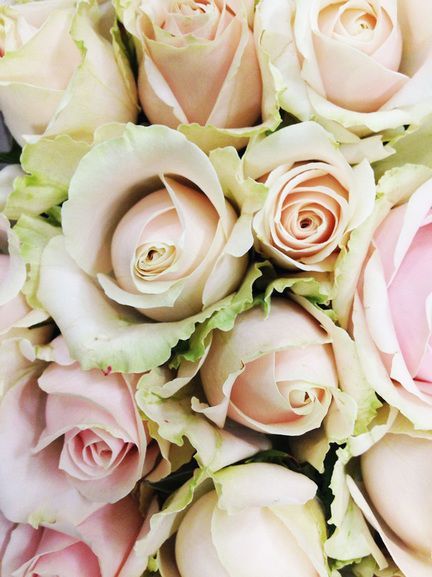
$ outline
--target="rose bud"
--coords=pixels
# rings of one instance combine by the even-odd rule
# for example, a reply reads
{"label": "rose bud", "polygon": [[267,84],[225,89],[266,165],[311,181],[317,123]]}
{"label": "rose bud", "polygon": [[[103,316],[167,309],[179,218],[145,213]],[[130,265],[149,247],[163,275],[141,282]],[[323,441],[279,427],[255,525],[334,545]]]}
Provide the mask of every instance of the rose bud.
{"label": "rose bud", "polygon": [[[35,135],[68,133],[82,140],[91,140],[95,129],[105,123],[135,121],[137,113],[136,91],[130,67],[116,39],[112,40],[108,28],[114,25],[114,13],[98,7],[98,3],[93,1],[78,3],[73,0],[40,0],[36,2],[16,3],[0,7],[0,76],[0,108],[10,131],[19,144],[24,144],[29,136]],[[110,22],[107,30],[106,21]]]}
{"label": "rose bud", "polygon": [[151,123],[161,123],[176,129],[181,124],[195,123],[223,128],[238,128],[252,126],[259,118],[261,113],[262,83],[253,33],[248,23],[248,17],[253,19],[253,5],[250,1],[216,0],[193,0],[185,2],[160,2],[152,0],[143,0],[138,6],[130,2],[122,3],[120,15],[126,27],[134,35],[139,57],[139,75],[138,80],[139,96],[144,112]]}
{"label": "rose bud", "polygon": [[[128,497],[112,505],[106,505],[76,526],[72,534],[66,534],[50,528],[34,528],[30,525],[10,523],[0,515],[0,549],[2,556],[0,561],[1,573],[3,577],[26,577],[32,575],[55,575],[59,577],[68,577],[72,575],[83,577],[140,577],[145,567],[136,564],[133,548],[137,539],[147,532],[149,516],[156,510],[154,504],[149,507],[146,520],[140,515],[137,505]],[[4,527],[5,532],[3,546],[1,540],[1,532]]]}
{"label": "rose bud", "polygon": [[353,0],[333,1],[297,0],[293,3],[275,3],[270,0],[263,0],[257,9],[268,37],[264,42],[271,54],[271,59],[283,78],[282,108],[305,119],[316,116],[339,123],[358,132],[371,131],[375,132],[417,122],[432,111],[432,86],[426,79],[430,73],[432,54],[432,31],[429,24],[432,18],[432,7],[429,2],[386,0],[370,0],[359,3]]}
{"label": "rose bud", "polygon": [[52,363],[41,374],[41,363],[35,363],[31,372],[27,371],[6,393],[0,405],[0,449],[3,464],[0,474],[0,509],[10,521],[37,523],[79,523],[87,516],[107,503],[114,503],[130,493],[136,482],[152,470],[160,453],[156,446],[146,446],[151,442],[134,402],[134,382],[129,375],[115,374],[104,375],[100,370],[84,371],[59,348],[55,353],[57,361]]}
{"label": "rose bud", "polygon": [[395,406],[419,428],[429,429],[432,421],[432,340],[431,315],[432,275],[424,273],[432,268],[432,178],[420,186],[407,201],[393,208],[376,230],[358,284],[358,297],[355,303],[352,320],[355,340],[358,344],[365,371],[376,391],[391,405]]}
{"label": "rose bud", "polygon": [[[365,515],[381,536],[389,552],[406,577],[428,577],[432,572],[432,502],[430,490],[432,479],[432,440],[429,435],[415,432],[411,434],[388,433],[361,456],[361,468],[363,481],[366,492],[366,501],[362,502],[357,499]],[[368,505],[373,507],[373,512]]]}
{"label": "rose bud", "polygon": [[307,122],[287,127],[249,146],[244,159],[244,175],[260,181],[266,185],[268,192],[262,207],[255,215],[253,225],[256,249],[282,268],[321,271],[332,271],[340,248],[346,241],[350,232],[364,221],[373,208],[375,196],[375,183],[372,169],[366,161],[353,168],[348,163],[329,134],[317,123]]}
{"label": "rose bud", "polygon": [[147,537],[137,543],[137,554],[145,557],[151,554],[159,542],[161,546],[157,559],[161,575],[187,577],[241,577],[245,575],[249,577],[280,577],[292,574],[298,577],[329,577],[329,571],[322,547],[322,540],[326,532],[324,516],[315,497],[316,485],[306,477],[277,465],[265,463],[254,463],[224,468],[213,476],[214,487],[209,483],[205,488],[201,486],[197,489],[194,501],[190,506],[194,485],[184,486],[172,497],[169,510],[158,514]]}
{"label": "rose bud", "polygon": [[[197,147],[177,132],[162,126],[146,127],[130,125],[122,138],[109,141],[93,148],[81,162],[72,180],[68,200],[64,206],[62,219],[68,251],[82,269],[98,279],[107,296],[117,303],[134,307],[149,317],[161,321],[179,320],[195,314],[235,290],[240,283],[247,264],[246,254],[238,254],[232,235],[237,219],[235,211],[225,199],[215,171],[206,155]],[[115,156],[116,169],[113,173],[112,160]]]}
{"label": "rose bud", "polygon": [[314,318],[297,303],[279,298],[273,298],[269,315],[265,317],[263,310],[258,306],[238,316],[231,332],[214,331],[211,346],[200,372],[202,384],[210,407],[203,411],[221,427],[227,417],[260,432],[284,435],[301,435],[320,426],[330,408],[334,395],[338,395],[338,376],[331,338]]}

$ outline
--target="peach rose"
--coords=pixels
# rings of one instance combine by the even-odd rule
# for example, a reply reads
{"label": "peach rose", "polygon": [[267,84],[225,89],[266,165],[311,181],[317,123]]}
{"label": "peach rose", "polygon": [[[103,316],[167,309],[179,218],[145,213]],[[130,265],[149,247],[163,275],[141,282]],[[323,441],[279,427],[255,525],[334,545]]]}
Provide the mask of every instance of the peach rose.
{"label": "peach rose", "polygon": [[[358,344],[366,374],[375,390],[391,405],[396,407],[420,428],[429,429],[432,421],[432,276],[426,272],[432,268],[432,178],[420,186],[406,202],[394,207],[375,232],[358,285],[358,296],[355,302],[352,321],[355,340]],[[395,184],[402,188],[401,179]]]}
{"label": "peach rose", "polygon": [[238,128],[252,126],[259,118],[261,113],[262,83],[260,70],[255,48],[253,33],[248,23],[253,17],[253,3],[248,0],[183,0],[179,2],[171,0],[143,0],[139,3],[121,2],[121,15],[126,28],[135,36],[139,57],[139,74],[138,81],[139,95],[144,112],[151,123],[161,123],[176,129],[179,124],[197,123],[201,125],[207,124],[222,128]]}
{"label": "peach rose", "polygon": [[432,18],[432,8],[429,2],[418,0],[339,0],[297,0],[293,3],[269,0],[262,0],[260,14],[265,21],[264,27],[268,33],[268,44],[273,52],[273,62],[281,72],[285,88],[282,98],[282,107],[304,119],[313,115],[338,122],[347,127],[375,132],[388,128],[396,128],[419,120],[432,110],[432,90],[430,80],[432,68],[432,33],[429,23]]}
{"label": "peach rose", "polygon": [[[76,526],[73,534],[66,534],[50,528],[35,528],[26,524],[16,524],[9,522],[0,514],[0,567],[2,577],[28,577],[38,575],[55,575],[59,577],[73,576],[78,577],[139,577],[145,568],[136,562],[133,548],[137,539],[147,532],[148,519],[142,519],[136,504],[128,497],[112,505],[106,505]],[[154,504],[148,511],[149,516],[155,509]]]}
{"label": "peach rose", "polygon": [[259,306],[239,315],[231,332],[214,331],[209,352],[200,370],[202,384],[210,407],[196,407],[222,427],[227,417],[247,427],[264,433],[286,435],[301,435],[320,426],[329,411],[333,400],[343,396],[338,389],[338,375],[331,338],[311,315],[299,305],[289,300],[274,297],[267,319]]}
{"label": "peach rose", "polygon": [[210,481],[202,472],[172,495],[167,507],[155,516],[149,533],[137,543],[136,552],[144,560],[159,548],[156,562],[161,575],[187,577],[260,577],[264,575],[275,577],[292,575],[296,577],[329,577],[330,571],[323,547],[326,531],[324,515],[315,494],[317,489],[316,484],[305,476],[274,464],[264,463],[249,463],[225,468],[215,473]]}
{"label": "peach rose", "polygon": [[306,122],[285,128],[257,142],[252,142],[244,157],[244,177],[251,177],[264,183],[268,192],[262,207],[256,214],[252,223],[256,249],[282,268],[321,271],[332,271],[341,246],[346,242],[350,232],[361,224],[372,211],[375,197],[375,184],[373,172],[367,160],[352,168],[335,145],[333,138],[318,123]]}
{"label": "peach rose", "polygon": [[13,522],[48,523],[71,523],[75,525],[104,504],[118,501],[132,490],[136,482],[153,469],[159,452],[155,445],[145,449],[150,441],[134,403],[134,386],[127,375],[114,374],[106,375],[97,370],[85,372],[60,349],[55,356],[64,364],[52,363],[42,372],[38,362],[8,390],[0,406],[0,449],[3,464],[0,475],[0,510]]}
{"label": "peach rose", "polygon": [[0,8],[0,106],[9,129],[16,140],[22,145],[33,135],[69,133],[83,140],[91,140],[94,130],[105,123],[135,121],[137,112],[136,90],[131,71],[116,38],[111,39],[108,28],[114,25],[114,12],[111,7],[111,14],[98,6],[96,0],[78,3],[74,0],[40,0],[23,3],[10,3]]}

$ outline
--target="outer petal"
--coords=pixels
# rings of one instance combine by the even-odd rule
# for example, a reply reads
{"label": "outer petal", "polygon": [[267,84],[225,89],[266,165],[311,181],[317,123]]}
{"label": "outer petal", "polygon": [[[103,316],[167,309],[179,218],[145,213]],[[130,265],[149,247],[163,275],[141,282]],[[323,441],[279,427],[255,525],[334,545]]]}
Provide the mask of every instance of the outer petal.
{"label": "outer petal", "polygon": [[[196,324],[209,318],[215,311],[229,304],[230,297],[197,315],[183,321],[157,324],[142,322],[144,317],[131,314],[128,310],[107,300],[103,293],[85,273],[81,271],[65,250],[63,237],[59,236],[49,243],[42,258],[41,273],[38,296],[44,307],[52,316],[60,328],[73,358],[78,359],[84,369],[97,368],[128,373],[143,372],[162,364],[169,358],[171,350],[179,341],[188,339],[194,331]],[[69,307],[63,306],[66,298]]]}

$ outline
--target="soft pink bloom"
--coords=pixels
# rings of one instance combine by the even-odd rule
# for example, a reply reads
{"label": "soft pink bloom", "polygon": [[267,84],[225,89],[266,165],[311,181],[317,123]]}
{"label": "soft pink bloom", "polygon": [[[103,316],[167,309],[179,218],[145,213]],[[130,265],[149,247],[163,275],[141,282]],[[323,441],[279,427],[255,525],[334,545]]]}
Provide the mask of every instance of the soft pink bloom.
{"label": "soft pink bloom", "polygon": [[[37,575],[54,575],[61,577],[140,577],[145,568],[137,561],[133,548],[138,537],[142,537],[148,529],[148,519],[143,519],[138,510],[138,505],[128,496],[115,504],[103,507],[75,527],[73,534],[67,534],[48,528],[40,527],[36,529],[26,524],[13,524],[0,515],[0,570],[2,577],[29,577]],[[147,513],[155,512],[154,503]]]}
{"label": "soft pink bloom", "polygon": [[359,294],[354,311],[354,334],[365,355],[366,362],[371,363],[374,358],[378,358],[387,371],[371,373],[379,365],[372,365],[368,368],[367,373],[381,395],[422,428],[430,428],[432,413],[432,282],[432,180],[429,180],[416,191],[407,203],[393,208],[375,234],[369,256],[365,263],[358,287]]}
{"label": "soft pink bloom", "polygon": [[41,374],[40,362],[35,364],[31,373],[26,373],[6,394],[0,406],[0,453],[3,457],[0,475],[0,509],[11,521],[39,523],[78,523],[106,503],[114,503],[130,493],[136,482],[153,468],[159,453],[157,446],[146,448],[149,441],[144,425],[134,404],[134,383],[127,375],[115,374],[106,375],[97,370],[83,372],[77,363],[61,365],[52,362]]}
{"label": "soft pink bloom", "polygon": [[313,317],[299,305],[291,301],[275,298],[272,302],[270,314],[267,319],[259,306],[239,315],[231,332],[215,331],[210,349],[200,372],[205,393],[210,406],[203,411],[221,427],[227,416],[245,426],[264,433],[288,435],[299,435],[320,426],[328,411],[334,395],[338,394],[338,375],[330,337]]}

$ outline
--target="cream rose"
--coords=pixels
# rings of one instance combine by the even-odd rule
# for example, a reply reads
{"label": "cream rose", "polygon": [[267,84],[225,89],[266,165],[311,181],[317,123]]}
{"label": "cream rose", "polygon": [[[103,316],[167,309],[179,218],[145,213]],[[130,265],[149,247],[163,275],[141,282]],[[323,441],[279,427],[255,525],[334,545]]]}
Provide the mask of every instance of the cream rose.
{"label": "cream rose", "polygon": [[[279,298],[273,298],[268,318],[258,306],[238,316],[232,330],[227,333],[214,331],[210,349],[201,367],[200,376],[209,407],[195,406],[196,410],[202,411],[219,425],[223,426],[227,417],[245,426],[264,433],[284,435],[301,435],[319,427],[329,412],[334,399],[336,404],[343,398],[343,394],[338,388],[339,378],[332,345],[332,339],[314,318],[297,303]],[[346,407],[347,416],[351,411]]]}
{"label": "cream rose", "polygon": [[44,364],[36,363],[6,393],[0,406],[0,443],[3,465],[0,475],[0,510],[13,522],[71,524],[75,525],[105,504],[117,502],[132,490],[136,482],[154,468],[158,455],[157,447],[146,448],[150,441],[134,403],[134,379],[126,375],[114,374],[106,375],[97,370],[85,372],[65,354],[65,349],[60,347],[56,355],[57,361],[43,370]]}
{"label": "cream rose", "polygon": [[[115,504],[105,506],[75,527],[73,535],[42,527],[36,528],[26,524],[16,524],[9,522],[0,514],[0,549],[2,557],[0,561],[1,575],[5,577],[15,576],[22,577],[45,575],[92,577],[139,577],[145,567],[136,564],[135,554],[133,550],[137,538],[146,533],[149,515],[156,510],[153,504],[149,509],[146,520],[141,516],[132,498],[128,497]],[[109,545],[106,538],[109,534]]]}
{"label": "cream rose", "polygon": [[[135,86],[130,68],[117,43],[113,46],[102,22],[106,17],[98,7],[97,2],[81,3],[77,6],[75,0],[43,0],[0,7],[0,106],[7,125],[16,140],[22,145],[30,135],[69,133],[81,139],[91,140],[94,130],[99,126],[111,121],[126,122],[135,120],[137,111]],[[110,23],[114,23],[113,12]]]}
{"label": "cream rose", "polygon": [[[373,387],[389,404],[396,407],[420,428],[429,429],[432,421],[432,334],[431,329],[432,307],[432,280],[430,275],[425,273],[432,265],[432,178],[417,188],[408,200],[393,208],[375,231],[360,277],[357,288],[358,292],[352,317],[353,331],[365,370]],[[395,180],[394,186],[403,190],[403,178]]]}
{"label": "cream rose", "polygon": [[[248,257],[236,253],[236,247],[228,247],[237,219],[235,211],[225,199],[214,169],[206,156],[183,136],[171,129],[159,126],[145,127],[129,126],[123,137],[97,146],[82,160],[71,182],[68,201],[64,205],[62,222],[68,250],[79,266],[97,279],[108,297],[117,303],[137,308],[150,318],[167,321],[183,319],[224,297],[237,288],[245,270]],[[110,161],[115,157],[115,168]]]}
{"label": "cream rose", "polygon": [[[370,448],[361,458],[361,467],[364,486],[371,503],[382,519],[393,532],[407,547],[413,554],[428,560],[430,570],[432,570],[432,563],[430,556],[432,545],[432,501],[429,488],[432,478],[432,439],[413,437],[403,434],[389,434]],[[407,577],[414,577],[414,573],[406,573]]]}
{"label": "cream rose", "polygon": [[297,577],[328,577],[330,573],[322,548],[322,540],[326,533],[324,517],[315,496],[316,485],[306,477],[279,466],[265,463],[253,463],[244,465],[229,467],[213,475],[213,484],[200,485],[193,494],[197,479],[181,488],[172,497],[168,508],[156,516],[149,535],[137,543],[137,554],[145,558],[161,545],[157,558],[158,566],[162,575],[178,575],[182,577],[214,576],[221,577],[259,577],[264,574],[270,577],[284,577],[291,573]]}
{"label": "cream rose", "polygon": [[365,127],[374,132],[418,121],[426,114],[432,111],[432,89],[429,80],[432,68],[432,33],[428,24],[432,17],[432,9],[429,3],[410,0],[349,0],[339,1],[297,0],[293,3],[268,0],[262,0],[259,12],[268,37],[262,40],[273,53],[273,60],[283,76],[285,88],[282,98],[282,107],[304,119],[313,115],[336,121],[347,127],[364,131]]}
{"label": "cream rose", "polygon": [[253,229],[256,249],[283,268],[322,271],[332,270],[341,246],[345,244],[350,232],[361,224],[372,211],[375,197],[375,185],[373,172],[367,160],[352,168],[335,145],[333,138],[316,123],[306,122],[285,128],[265,138],[251,143],[243,159],[244,175],[264,183],[268,191],[262,207],[254,216]]}
{"label": "cream rose", "polygon": [[152,123],[161,123],[176,129],[179,124],[197,123],[203,125],[209,124],[221,128],[238,128],[252,126],[261,116],[262,80],[252,31],[247,21],[253,19],[253,3],[248,0],[162,0],[143,0],[134,7],[132,2],[122,2],[120,10],[126,27],[135,36],[139,57],[139,71],[138,84],[140,100],[145,114]]}

